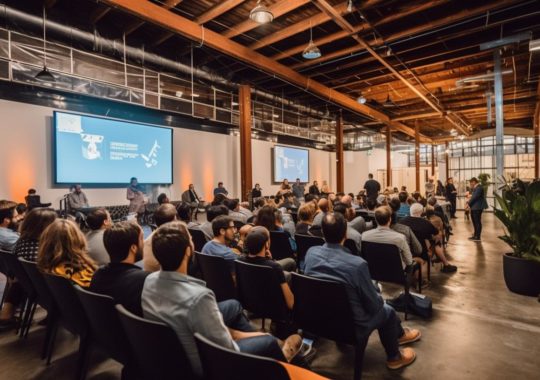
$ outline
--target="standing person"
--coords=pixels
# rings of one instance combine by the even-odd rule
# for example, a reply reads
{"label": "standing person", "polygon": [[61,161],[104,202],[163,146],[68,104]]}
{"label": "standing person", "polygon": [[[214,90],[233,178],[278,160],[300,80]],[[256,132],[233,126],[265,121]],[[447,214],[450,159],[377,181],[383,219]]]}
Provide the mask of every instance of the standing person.
{"label": "standing person", "polygon": [[315,195],[316,196],[320,196],[320,192],[318,186],[318,182],[316,181],[314,181],[312,185],[309,188],[309,194]]}
{"label": "standing person", "polygon": [[144,213],[145,209],[145,194],[142,186],[138,184],[138,181],[136,177],[131,177],[130,184],[127,189],[127,198],[130,202],[129,207],[129,213],[137,213],[139,218]]}
{"label": "standing person", "polygon": [[228,195],[228,191],[224,188],[223,182],[219,182],[218,185],[218,187],[214,189],[213,193],[214,195],[214,197],[219,194],[222,194],[226,196]]}
{"label": "standing person", "polygon": [[365,182],[364,187],[365,191],[366,189],[366,195],[368,199],[371,199],[376,200],[380,190],[381,190],[381,186],[379,182],[373,179],[373,174],[369,172],[368,176],[368,180]]}
{"label": "standing person", "polygon": [[471,197],[466,204],[469,206],[474,229],[474,234],[468,239],[475,241],[481,241],[481,237],[482,227],[481,217],[483,210],[489,208],[485,197],[484,189],[479,183],[477,178],[474,177],[470,179],[470,183],[473,192]]}
{"label": "standing person", "polygon": [[455,214],[456,212],[456,208],[457,190],[453,183],[453,178],[449,177],[446,182],[446,200],[450,203],[451,207],[450,213],[452,219],[456,219],[457,218]]}
{"label": "standing person", "polygon": [[292,187],[292,191],[297,200],[303,200],[305,191],[305,186],[301,183],[299,178],[297,178],[295,183],[294,183]]}
{"label": "standing person", "polygon": [[435,189],[434,176],[430,177],[428,181],[425,185],[426,195],[426,199],[428,199],[431,197],[435,196]]}

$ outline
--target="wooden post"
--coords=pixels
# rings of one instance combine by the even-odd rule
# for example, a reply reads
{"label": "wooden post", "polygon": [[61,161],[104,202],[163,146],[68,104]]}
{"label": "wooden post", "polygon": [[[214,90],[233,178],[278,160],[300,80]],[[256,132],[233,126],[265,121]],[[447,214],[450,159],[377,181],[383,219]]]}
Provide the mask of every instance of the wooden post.
{"label": "wooden post", "polygon": [[435,176],[435,146],[433,143],[431,146],[431,176]]}
{"label": "wooden post", "polygon": [[[535,165],[534,178],[540,178],[540,100],[538,100],[536,105],[534,117],[533,121],[534,125],[534,159]],[[537,93],[540,97],[540,81],[537,89]]]}
{"label": "wooden post", "polygon": [[252,188],[252,157],[251,134],[252,121],[251,112],[251,87],[248,85],[240,85],[239,90],[240,136],[240,152],[241,174],[241,197],[242,201],[248,201],[248,195]]}
{"label": "wooden post", "polygon": [[447,141],[445,144],[445,168],[446,180],[448,180],[450,171],[449,170],[449,152],[448,154],[449,148],[449,144]]}
{"label": "wooden post", "polygon": [[418,121],[416,121],[415,126],[415,171],[416,187],[416,191],[421,191],[420,186],[420,154],[419,139],[420,131],[418,123]]}
{"label": "wooden post", "polygon": [[386,129],[386,177],[387,187],[392,185],[392,174],[391,153],[391,149],[392,135],[391,128],[388,126]]}
{"label": "wooden post", "polygon": [[343,121],[341,111],[336,119],[336,178],[337,182],[336,189],[337,192],[344,192],[344,162],[343,143]]}

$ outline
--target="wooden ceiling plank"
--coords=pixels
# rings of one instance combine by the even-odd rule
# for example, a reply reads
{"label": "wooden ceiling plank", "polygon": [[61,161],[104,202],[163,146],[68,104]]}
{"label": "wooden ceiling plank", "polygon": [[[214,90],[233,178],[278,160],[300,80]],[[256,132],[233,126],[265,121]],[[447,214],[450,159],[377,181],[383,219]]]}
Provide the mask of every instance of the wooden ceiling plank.
{"label": "wooden ceiling plank", "polygon": [[239,5],[247,0],[225,0],[218,3],[214,6],[209,9],[202,14],[195,18],[195,22],[201,25],[206,23],[218,17]]}
{"label": "wooden ceiling plank", "polygon": [[[398,122],[392,122],[387,115],[368,106],[360,104],[353,99],[344,94],[340,93],[296,72],[290,68],[225,37],[209,29],[204,29],[199,25],[181,16],[168,11],[150,2],[143,2],[136,0],[103,0],[108,4],[130,13],[135,16],[195,41],[202,42],[211,48],[217,51],[269,73],[330,102],[350,111],[376,119],[399,129],[405,133],[415,134],[411,128]],[[431,141],[428,137],[423,136],[425,141]]]}
{"label": "wooden ceiling plank", "polygon": [[[136,20],[131,23],[125,28],[124,33],[126,37],[135,31],[143,25],[144,25],[144,21],[138,20]],[[162,4],[163,8],[168,10],[174,8],[184,0],[164,0],[166,1]]]}
{"label": "wooden ceiling plank", "polygon": [[90,17],[90,21],[92,24],[96,24],[98,22],[106,15],[110,12],[111,8],[107,6],[99,6],[91,13]]}
{"label": "wooden ceiling plank", "polygon": [[[311,2],[311,0],[281,0],[267,7],[273,14],[275,19],[296,9]],[[248,18],[248,19],[233,27],[225,32],[224,36],[228,38],[232,38],[239,35],[247,32],[260,26],[261,24],[255,22]]]}

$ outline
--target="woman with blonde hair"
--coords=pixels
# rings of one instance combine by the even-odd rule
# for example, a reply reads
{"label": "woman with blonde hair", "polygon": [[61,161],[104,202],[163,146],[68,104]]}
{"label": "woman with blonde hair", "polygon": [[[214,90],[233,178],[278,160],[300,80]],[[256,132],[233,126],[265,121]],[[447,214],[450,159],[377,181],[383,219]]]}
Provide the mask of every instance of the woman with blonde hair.
{"label": "woman with blonde hair", "polygon": [[90,285],[91,279],[97,267],[93,261],[88,255],[87,243],[83,234],[75,223],[69,220],[61,219],[57,219],[45,229],[40,239],[37,264],[39,269],[43,272],[58,275],[67,278],[79,286],[86,287]]}

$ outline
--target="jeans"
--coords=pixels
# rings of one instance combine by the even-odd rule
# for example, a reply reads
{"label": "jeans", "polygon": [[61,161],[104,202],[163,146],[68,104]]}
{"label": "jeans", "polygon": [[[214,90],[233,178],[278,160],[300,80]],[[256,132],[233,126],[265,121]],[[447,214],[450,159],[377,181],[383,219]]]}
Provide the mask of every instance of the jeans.
{"label": "jeans", "polygon": [[451,210],[450,211],[451,217],[455,217],[456,209],[456,198],[454,197],[450,197],[449,200],[451,206]]}
{"label": "jeans", "polygon": [[223,317],[224,323],[227,327],[240,331],[247,332],[251,332],[255,331],[244,314],[242,306],[238,301],[233,299],[229,299],[224,301],[218,302],[218,307]]}
{"label": "jeans", "polygon": [[385,350],[388,360],[396,359],[400,354],[398,340],[404,333],[400,320],[394,309],[390,305],[384,304],[382,309],[376,314],[370,322],[368,328],[364,327],[357,329],[357,335],[359,339],[364,339],[365,337],[370,335],[373,330],[378,329],[380,340]]}
{"label": "jeans", "polygon": [[481,217],[483,210],[471,210],[471,217],[474,229],[474,236],[479,239],[480,239],[482,230],[482,226]]}

